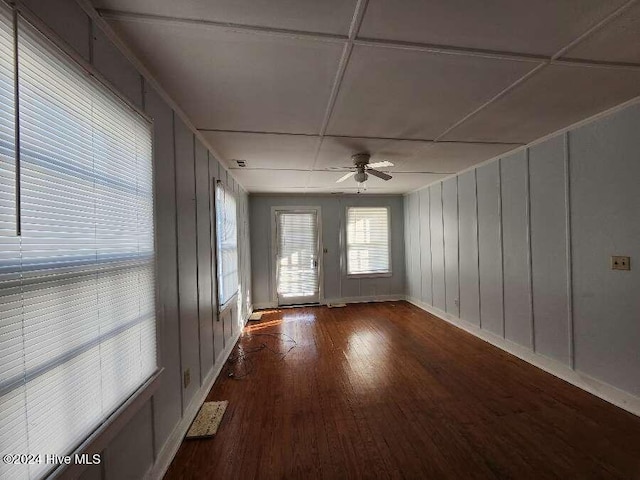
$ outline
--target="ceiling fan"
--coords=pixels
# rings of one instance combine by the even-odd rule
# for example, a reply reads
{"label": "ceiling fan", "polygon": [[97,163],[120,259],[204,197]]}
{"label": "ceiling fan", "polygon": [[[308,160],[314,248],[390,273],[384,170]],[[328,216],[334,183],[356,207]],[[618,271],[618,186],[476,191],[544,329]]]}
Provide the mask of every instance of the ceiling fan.
{"label": "ceiling fan", "polygon": [[346,174],[336,181],[336,183],[340,183],[352,177],[359,183],[364,183],[370,174],[386,181],[390,180],[392,176],[378,170],[376,168],[390,167],[395,165],[392,162],[386,161],[377,162],[369,164],[371,154],[365,153],[359,153],[351,156],[354,166],[352,167],[346,167],[354,170]]}

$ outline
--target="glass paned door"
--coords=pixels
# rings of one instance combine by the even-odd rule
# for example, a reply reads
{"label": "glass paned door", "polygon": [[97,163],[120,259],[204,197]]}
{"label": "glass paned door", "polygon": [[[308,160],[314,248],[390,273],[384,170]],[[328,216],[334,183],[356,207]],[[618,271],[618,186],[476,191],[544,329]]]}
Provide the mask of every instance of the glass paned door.
{"label": "glass paned door", "polygon": [[279,305],[292,305],[319,302],[319,261],[318,257],[319,247],[318,222],[318,214],[316,210],[300,211],[286,211],[276,211],[276,239],[277,243],[276,260],[276,277],[277,297]]}

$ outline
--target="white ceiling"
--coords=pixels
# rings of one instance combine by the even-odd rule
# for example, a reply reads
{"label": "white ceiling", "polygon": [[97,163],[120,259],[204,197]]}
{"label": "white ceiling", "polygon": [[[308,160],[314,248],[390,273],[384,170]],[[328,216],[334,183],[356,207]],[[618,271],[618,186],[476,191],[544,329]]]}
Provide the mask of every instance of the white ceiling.
{"label": "white ceiling", "polygon": [[[463,0],[322,0],[93,0],[96,6],[192,120],[232,169],[237,180],[250,192],[353,192],[358,188],[355,182],[334,183],[343,173],[335,168],[349,165],[352,153],[370,151],[373,161],[390,160],[396,165],[388,169],[395,177],[387,182],[372,177],[367,183],[367,193],[405,193],[503,153],[640,95],[640,0],[496,0],[488,3]],[[246,160],[247,168],[237,168],[236,159]]]}

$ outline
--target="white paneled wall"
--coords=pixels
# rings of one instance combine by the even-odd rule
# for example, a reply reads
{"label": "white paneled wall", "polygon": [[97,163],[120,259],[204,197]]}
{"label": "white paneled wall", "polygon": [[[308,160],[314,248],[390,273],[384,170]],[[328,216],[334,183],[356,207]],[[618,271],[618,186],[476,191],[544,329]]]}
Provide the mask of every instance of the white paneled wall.
{"label": "white paneled wall", "polygon": [[458,231],[459,227],[458,216],[458,201],[457,178],[451,178],[443,182],[442,187],[443,223],[444,232],[445,280],[445,303],[447,312],[454,315],[459,316],[459,264]]}
{"label": "white paneled wall", "polygon": [[[423,190],[419,192],[419,214],[420,242],[419,246],[420,252],[420,268],[419,277],[421,285],[421,292],[420,297],[422,301],[431,304],[433,296],[432,279],[431,270],[432,272],[431,245],[431,230],[428,228],[430,220],[430,197],[429,190]],[[423,272],[429,272],[429,275],[424,275]]]}
{"label": "white paneled wall", "polygon": [[507,339],[528,347],[532,347],[532,321],[530,296],[531,286],[529,271],[529,248],[528,223],[529,219],[528,196],[528,160],[526,151],[520,151],[508,157],[504,158],[500,162],[502,229],[504,304],[504,334]]}
{"label": "white paneled wall", "polygon": [[569,338],[568,307],[571,300],[568,295],[567,284],[567,232],[565,196],[566,192],[565,163],[565,136],[561,135],[529,149],[529,170],[531,217],[531,238],[533,305],[535,327],[534,336],[536,351],[567,364],[571,362]]}
{"label": "white paneled wall", "polygon": [[[419,203],[417,198],[404,203],[401,195],[274,195],[251,195],[249,199],[251,232],[251,264],[253,305],[257,308],[270,308],[276,306],[272,272],[272,208],[313,206],[321,208],[322,242],[324,252],[322,257],[323,288],[321,301],[332,303],[350,301],[386,300],[403,298],[405,291],[405,249],[416,244],[416,251],[420,252],[417,243],[420,239],[418,222],[405,228],[404,216],[408,214],[419,215]],[[346,260],[344,256],[346,209],[352,206],[375,207],[388,207],[390,212],[390,225],[391,275],[373,278],[349,277],[346,272]],[[420,260],[417,256],[413,265],[408,265],[407,275],[413,279],[412,284],[416,285],[420,275]],[[419,286],[413,293],[419,295],[421,290]]]}
{"label": "white paneled wall", "polygon": [[502,267],[501,244],[500,201],[499,162],[494,162],[476,169],[478,240],[480,309],[480,323],[483,328],[493,333],[502,335],[504,328],[502,301]]}
{"label": "white paneled wall", "polygon": [[[407,274],[409,300],[453,323],[631,411],[640,412],[640,276],[633,260],[640,258],[640,189],[636,188],[640,172],[640,104],[632,106],[479,167],[404,197],[408,206],[419,203],[422,208],[418,216],[410,206],[406,211],[405,225],[408,232],[418,223],[420,239],[407,242],[407,273],[420,257],[421,275]],[[631,255],[632,270],[628,272],[610,270],[610,255]],[[459,313],[452,300],[459,299]]]}
{"label": "white paneled wall", "polygon": [[[431,253],[432,267],[431,271],[432,281],[432,291],[433,305],[446,312],[445,275],[445,265],[442,204],[442,184],[438,183],[429,188],[430,196],[430,210],[429,225],[431,236]],[[408,259],[414,259],[417,252],[410,250],[404,253]],[[414,279],[410,277],[407,292],[411,292],[411,283]],[[408,197],[414,197],[416,193]],[[408,218],[416,218],[414,217],[408,216]],[[416,222],[407,222],[411,224]]]}
{"label": "white paneled wall", "polygon": [[459,223],[459,268],[460,318],[475,325],[480,326],[480,303],[478,263],[478,233],[477,210],[476,179],[476,170],[465,173],[457,177],[458,181]]}
{"label": "white paneled wall", "polygon": [[[200,379],[199,327],[197,290],[198,286],[197,271],[198,265],[196,237],[194,150],[194,135],[180,119],[174,116],[175,149],[176,153],[175,163],[176,167],[175,172],[177,207],[177,254],[180,330],[182,372],[189,370],[192,379]],[[188,405],[199,388],[199,381],[192,381],[183,391],[183,405]]]}
{"label": "white paneled wall", "polygon": [[[640,397],[640,191],[637,184],[640,177],[640,106],[634,106],[604,120],[585,126],[570,133],[568,147],[570,158],[571,225],[573,310],[573,338],[576,369],[589,373]],[[609,258],[611,254],[631,256],[631,271],[626,272],[610,270]]]}
{"label": "white paneled wall", "polygon": [[[410,268],[407,272],[411,279],[408,283],[409,289],[409,294],[413,296],[419,297],[421,290],[421,284],[419,280],[421,260],[421,252],[420,248],[414,249],[414,246],[419,246],[420,238],[420,226],[419,222],[414,222],[409,225],[405,233],[409,245],[412,251],[417,251],[416,255],[410,264]],[[412,218],[419,218],[420,214],[420,204],[418,196],[414,196],[408,199],[408,206],[406,214]]]}

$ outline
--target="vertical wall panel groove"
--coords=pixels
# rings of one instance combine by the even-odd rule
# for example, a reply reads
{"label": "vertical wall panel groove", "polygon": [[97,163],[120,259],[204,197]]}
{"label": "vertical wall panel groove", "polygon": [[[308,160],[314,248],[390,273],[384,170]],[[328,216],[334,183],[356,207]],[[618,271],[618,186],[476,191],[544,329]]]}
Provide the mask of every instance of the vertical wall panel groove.
{"label": "vertical wall panel groove", "polygon": [[575,369],[573,311],[572,264],[572,246],[571,223],[571,209],[570,174],[571,170],[570,161],[569,132],[564,134],[564,168],[565,190],[565,211],[566,233],[566,255],[567,283],[566,287],[567,291],[567,314],[568,330],[570,367]]}
{"label": "vertical wall panel groove", "polygon": [[560,361],[566,365],[570,365],[568,329],[568,309],[566,267],[567,256],[566,245],[565,183],[565,158],[564,136],[560,135],[530,148],[530,175],[533,297],[536,327],[535,331],[537,352]]}
{"label": "vertical wall panel groove", "polygon": [[498,162],[493,162],[477,169],[478,226],[479,240],[478,246],[481,310],[482,327],[497,335],[501,335],[503,327],[501,261],[499,195],[498,176]]}
{"label": "vertical wall panel groove", "polygon": [[[415,226],[413,251],[416,255],[417,261],[414,266],[415,298],[421,298],[422,290],[421,265],[422,259],[421,259],[420,236],[420,221],[416,222],[412,222]],[[415,211],[416,215],[411,218],[420,218],[420,201],[418,193],[416,192],[412,194],[415,204]]]}
{"label": "vertical wall panel groove", "polygon": [[477,222],[475,171],[469,171],[458,176],[458,199],[459,263],[459,304],[460,318],[480,327],[479,304],[478,267]]}
{"label": "vertical wall panel groove", "polygon": [[173,160],[174,200],[176,206],[174,210],[174,221],[176,226],[175,231],[175,251],[176,273],[177,303],[177,309],[176,316],[178,320],[178,346],[180,369],[178,380],[178,387],[180,392],[181,404],[181,417],[186,409],[184,397],[182,390],[182,374],[184,367],[182,353],[182,334],[180,308],[180,275],[178,274],[180,266],[179,255],[179,237],[177,227],[178,222],[177,197],[176,161],[177,157],[176,138],[176,115],[172,110],[172,123],[173,145]]}
{"label": "vertical wall panel groove", "polygon": [[442,196],[443,202],[443,223],[445,254],[445,277],[446,311],[456,316],[460,315],[458,303],[459,303],[459,240],[458,229],[459,225],[458,206],[458,194],[457,179],[454,177],[443,182]]}
{"label": "vertical wall panel groove", "polygon": [[440,181],[430,187],[430,210],[431,214],[430,223],[431,233],[432,267],[433,301],[433,305],[443,311],[446,311],[445,274],[444,251],[444,242],[442,202],[442,185]]}
{"label": "vertical wall panel groove", "polygon": [[442,238],[442,247],[443,269],[443,275],[444,297],[444,306],[443,310],[447,312],[447,266],[445,237],[444,220],[445,213],[444,210],[444,200],[443,196],[444,186],[443,182],[440,182],[440,199],[439,197],[440,205],[441,218]]}
{"label": "vertical wall panel groove", "polygon": [[429,189],[424,189],[419,192],[420,212],[420,237],[421,263],[421,291],[422,293],[421,300],[426,303],[432,303],[432,290],[431,267],[431,251],[430,238],[429,215],[430,206],[429,201]]}
{"label": "vertical wall panel groove", "polygon": [[457,315],[460,316],[460,212],[459,189],[459,176],[455,176],[456,184],[456,212],[455,217],[456,233],[458,241],[457,244],[457,256],[456,260],[457,268],[457,291],[456,295],[457,299]]}
{"label": "vertical wall panel groove", "polygon": [[194,146],[196,209],[196,222],[198,293],[198,312],[201,378],[203,382],[214,365],[212,322],[213,310],[212,290],[213,278],[211,268],[211,238],[210,201],[209,162],[207,148],[196,138]]}
{"label": "vertical wall panel groove", "polygon": [[477,169],[473,169],[474,179],[474,185],[475,207],[475,223],[476,245],[477,253],[476,257],[477,265],[477,271],[478,279],[477,283],[478,295],[478,314],[479,324],[480,328],[483,328],[482,315],[482,302],[481,289],[480,266],[479,236],[479,226],[478,203],[477,173]]}
{"label": "vertical wall panel groove", "polygon": [[199,237],[198,233],[199,229],[198,220],[199,222],[197,191],[197,164],[196,141],[195,135],[193,135],[193,160],[192,158],[194,172],[193,179],[194,205],[195,233],[195,274],[196,288],[195,292],[196,300],[196,315],[197,323],[198,345],[199,375],[199,384],[201,387],[204,377],[202,359],[202,349],[200,317],[200,272],[199,249]]}
{"label": "vertical wall panel groove", "polygon": [[429,228],[429,244],[430,266],[429,264],[430,269],[431,301],[433,303],[434,294],[434,290],[433,261],[432,233],[431,228],[431,188],[427,188],[427,193],[429,200],[428,222]]}
{"label": "vertical wall panel groove", "polygon": [[504,296],[504,238],[503,215],[502,175],[502,158],[498,158],[497,162],[498,178],[497,176],[498,184],[498,213],[499,221],[498,225],[499,231],[500,257],[500,275],[501,295],[502,327],[502,337],[505,338],[506,334],[506,324],[504,310],[505,305]]}
{"label": "vertical wall panel groove", "polygon": [[532,257],[531,230],[531,207],[530,184],[530,171],[529,148],[525,149],[526,177],[525,189],[526,193],[526,218],[527,240],[527,253],[528,275],[529,301],[530,323],[531,347],[534,352],[536,351],[535,334],[535,314],[533,298]]}
{"label": "vertical wall panel groove", "polygon": [[505,330],[505,338],[511,341],[530,348],[532,336],[530,310],[529,254],[527,218],[527,190],[526,151],[521,151],[506,157],[502,158],[500,162],[501,196],[502,242],[503,306]]}

